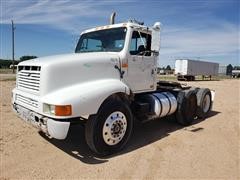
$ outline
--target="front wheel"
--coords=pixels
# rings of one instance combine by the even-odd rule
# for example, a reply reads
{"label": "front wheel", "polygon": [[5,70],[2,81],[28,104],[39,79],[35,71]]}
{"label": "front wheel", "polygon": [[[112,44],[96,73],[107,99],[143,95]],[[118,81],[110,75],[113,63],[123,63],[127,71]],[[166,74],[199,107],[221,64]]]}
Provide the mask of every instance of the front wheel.
{"label": "front wheel", "polygon": [[91,150],[97,154],[102,155],[108,155],[121,150],[125,145],[128,141],[131,135],[133,127],[133,119],[131,111],[128,104],[117,98],[109,98],[100,108],[96,116],[91,116],[88,120],[86,124],[85,131],[85,135],[86,141]]}

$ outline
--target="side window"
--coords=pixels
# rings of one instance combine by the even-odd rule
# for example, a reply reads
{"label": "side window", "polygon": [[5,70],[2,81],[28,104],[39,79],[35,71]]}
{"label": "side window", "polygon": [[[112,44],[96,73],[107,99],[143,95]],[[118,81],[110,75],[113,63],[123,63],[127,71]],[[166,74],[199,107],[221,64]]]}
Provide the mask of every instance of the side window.
{"label": "side window", "polygon": [[[151,47],[151,35],[149,34],[144,33],[136,31],[134,31],[132,35],[130,47],[130,54],[133,55],[138,55],[151,56],[151,51],[150,53]],[[147,52],[148,51],[150,52]]]}

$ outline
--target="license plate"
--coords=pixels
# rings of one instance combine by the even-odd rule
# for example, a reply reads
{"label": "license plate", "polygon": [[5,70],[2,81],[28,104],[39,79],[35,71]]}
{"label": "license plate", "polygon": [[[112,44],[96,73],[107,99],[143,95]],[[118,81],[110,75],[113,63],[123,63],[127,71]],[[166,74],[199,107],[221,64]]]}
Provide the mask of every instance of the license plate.
{"label": "license plate", "polygon": [[18,111],[21,118],[26,121],[28,122],[30,120],[28,118],[29,110],[25,109],[22,109]]}
{"label": "license plate", "polygon": [[39,123],[35,121],[35,118],[33,112],[27,109],[23,108],[18,108],[17,111],[21,119],[27,122],[32,124],[34,126],[38,128],[39,128]]}

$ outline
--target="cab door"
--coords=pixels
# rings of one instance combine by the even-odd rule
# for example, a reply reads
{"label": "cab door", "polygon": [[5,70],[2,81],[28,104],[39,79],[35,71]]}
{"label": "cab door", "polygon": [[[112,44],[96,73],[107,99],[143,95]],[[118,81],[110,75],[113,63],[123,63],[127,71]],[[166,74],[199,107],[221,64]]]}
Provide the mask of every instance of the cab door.
{"label": "cab door", "polygon": [[133,92],[150,91],[154,90],[155,86],[154,86],[156,71],[156,57],[150,52],[151,48],[151,34],[137,31],[133,31],[132,34],[130,42],[128,57],[128,68],[127,73],[126,82],[130,87]]}

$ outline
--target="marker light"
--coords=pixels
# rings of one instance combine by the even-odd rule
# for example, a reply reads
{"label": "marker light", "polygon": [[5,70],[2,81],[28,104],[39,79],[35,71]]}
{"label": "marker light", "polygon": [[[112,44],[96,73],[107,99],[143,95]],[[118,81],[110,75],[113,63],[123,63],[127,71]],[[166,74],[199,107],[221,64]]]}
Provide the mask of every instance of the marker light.
{"label": "marker light", "polygon": [[55,108],[55,115],[58,116],[68,116],[72,115],[72,110],[71,105],[56,105]]}
{"label": "marker light", "polygon": [[72,115],[72,109],[71,105],[55,105],[45,104],[44,103],[43,108],[44,113],[51,114],[49,115],[64,116],[68,116]]}

